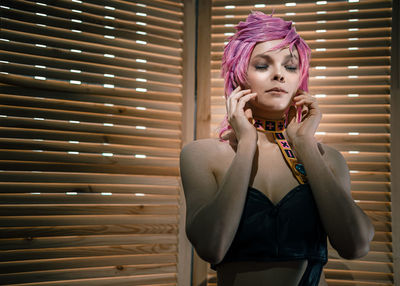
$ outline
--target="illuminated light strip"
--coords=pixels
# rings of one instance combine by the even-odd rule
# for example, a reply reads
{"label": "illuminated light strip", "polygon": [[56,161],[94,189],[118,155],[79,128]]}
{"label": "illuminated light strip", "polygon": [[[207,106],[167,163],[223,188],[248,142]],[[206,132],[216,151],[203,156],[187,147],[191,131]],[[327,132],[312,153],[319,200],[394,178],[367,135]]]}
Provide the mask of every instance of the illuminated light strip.
{"label": "illuminated light strip", "polygon": [[103,87],[106,88],[113,88],[116,87],[112,84],[104,84]]}
{"label": "illuminated light strip", "polygon": [[34,79],[41,80],[46,80],[46,77],[38,76],[34,76]]}
{"label": "illuminated light strip", "polygon": [[264,4],[255,4],[254,7],[257,8],[263,8],[267,6]]}
{"label": "illuminated light strip", "polygon": [[325,14],[328,12],[326,11],[317,11],[316,14]]}
{"label": "illuminated light strip", "polygon": [[353,135],[351,136],[358,135],[359,135],[359,132],[348,132],[348,135]]}
{"label": "illuminated light strip", "polygon": [[225,15],[225,18],[234,18],[234,15]]}
{"label": "illuminated light strip", "polygon": [[139,22],[139,21],[135,23],[138,25],[146,26],[147,24],[143,22]]}
{"label": "illuminated light strip", "polygon": [[348,151],[349,154],[358,154],[361,152],[357,151]]}
{"label": "illuminated light strip", "polygon": [[235,9],[235,6],[233,5],[227,5],[223,8],[228,9]]}
{"label": "illuminated light strip", "polygon": [[115,10],[115,7],[108,6],[104,6],[105,9],[111,10]]}
{"label": "illuminated light strip", "polygon": [[349,28],[348,31],[359,31],[359,28]]}
{"label": "illuminated light strip", "polygon": [[223,34],[226,36],[232,36],[235,34],[231,32],[228,32]]}
{"label": "illuminated light strip", "polygon": [[326,97],[326,94],[316,94],[315,97],[318,98],[322,98]]}
{"label": "illuminated light strip", "polygon": [[78,124],[81,122],[79,121],[73,120],[69,120],[69,123]]}
{"label": "illuminated light strip", "polygon": [[145,196],[145,194],[141,193],[136,193],[133,195],[138,196]]}
{"label": "illuminated light strip", "polygon": [[147,63],[147,60],[143,59],[136,59],[136,62],[145,63]]}
{"label": "illuminated light strip", "polygon": [[232,24],[224,24],[225,27],[233,27],[236,25]]}
{"label": "illuminated light strip", "polygon": [[348,66],[348,69],[357,69],[360,67],[358,66]]}
{"label": "illuminated light strip", "polygon": [[146,13],[136,12],[136,15],[145,17],[148,15]]}
{"label": "illuminated light strip", "polygon": [[11,8],[6,6],[0,5],[0,8],[6,9],[10,9]]}
{"label": "illuminated light strip", "polygon": [[107,126],[111,127],[115,125],[112,123],[103,123],[103,126]]}
{"label": "illuminated light strip", "polygon": [[35,44],[35,46],[43,48],[46,48],[48,46],[41,44]]}
{"label": "illuminated light strip", "polygon": [[359,2],[359,0],[348,0],[349,3],[352,3]]}
{"label": "illuminated light strip", "polygon": [[37,23],[36,25],[42,27],[46,27],[46,25],[45,24],[41,24]]}
{"label": "illuminated light strip", "polygon": [[349,41],[352,41],[359,40],[359,38],[348,38]]}
{"label": "illuminated light strip", "polygon": [[79,70],[71,69],[70,72],[77,73],[81,73],[81,70]]}
{"label": "illuminated light strip", "polygon": [[147,128],[144,126],[136,126],[136,129],[140,129],[144,130]]}
{"label": "illuminated light strip", "polygon": [[75,49],[72,49],[69,51],[77,53],[81,53],[83,51]]}
{"label": "illuminated light strip", "polygon": [[316,51],[326,51],[326,48],[317,48]]}
{"label": "illuminated light strip", "polygon": [[147,45],[147,42],[145,41],[140,40],[136,40],[136,43],[140,44]]}
{"label": "illuminated light strip", "polygon": [[72,22],[78,23],[82,23],[82,21],[77,19],[71,19]]}
{"label": "illuminated light strip", "polygon": [[104,16],[104,18],[112,20],[115,20],[115,17],[111,16]]}
{"label": "illuminated light strip", "polygon": [[146,110],[148,108],[144,107],[136,107],[136,109],[142,110]]}
{"label": "illuminated light strip", "polygon": [[136,88],[136,91],[141,92],[147,92],[147,89],[145,88]]}
{"label": "illuminated light strip", "polygon": [[137,34],[146,35],[147,35],[147,32],[140,31],[136,31]]}
{"label": "illuminated light strip", "polygon": [[35,3],[38,5],[43,6],[47,6],[47,4],[38,2]]}
{"label": "illuminated light strip", "polygon": [[147,82],[147,79],[141,78],[136,78],[136,81],[143,82]]}
{"label": "illuminated light strip", "polygon": [[351,9],[349,10],[347,11],[349,12],[359,12],[359,9]]}
{"label": "illuminated light strip", "polygon": [[43,16],[46,17],[47,15],[48,14],[40,13],[34,13],[39,16]]}
{"label": "illuminated light strip", "polygon": [[78,155],[79,153],[80,152],[74,151],[68,151],[68,154]]}
{"label": "illuminated light strip", "polygon": [[314,134],[319,135],[326,135],[326,132],[317,132]]}
{"label": "illuminated light strip", "polygon": [[69,143],[74,144],[79,144],[79,141],[68,141]]}
{"label": "illuminated light strip", "polygon": [[115,36],[108,35],[104,35],[105,38],[111,39],[115,39]]}
{"label": "illuminated light strip", "polygon": [[77,192],[66,192],[66,195],[77,195]]}
{"label": "illuminated light strip", "polygon": [[348,78],[358,78],[358,76],[356,75],[349,75]]}
{"label": "illuminated light strip", "polygon": [[136,3],[137,6],[143,7],[147,7],[147,5],[145,4],[140,3]]}
{"label": "illuminated light strip", "polygon": [[326,66],[317,66],[314,68],[319,69],[326,69]]}
{"label": "illuminated light strip", "polygon": [[70,11],[77,13],[82,13],[82,11],[80,10],[73,9]]}
{"label": "illuminated light strip", "polygon": [[80,85],[81,83],[81,81],[75,80],[70,80],[70,84]]}
{"label": "illuminated light strip", "polygon": [[101,195],[105,195],[109,196],[113,194],[110,192],[101,192]]}
{"label": "illuminated light strip", "polygon": [[293,12],[288,12],[284,14],[288,16],[293,16],[297,14]]}
{"label": "illuminated light strip", "polygon": [[103,26],[107,29],[113,29],[111,30],[116,29],[114,27],[110,26]]}
{"label": "illuminated light strip", "polygon": [[317,33],[324,33],[328,31],[325,29],[319,29],[321,30],[316,30]]}
{"label": "illuminated light strip", "polygon": [[111,103],[110,103],[104,103],[105,106],[110,106],[111,107],[115,105]]}
{"label": "illuminated light strip", "polygon": [[350,170],[350,173],[359,173],[359,171],[355,170]]}
{"label": "illuminated light strip", "polygon": [[317,22],[318,24],[322,24],[326,23],[326,20],[318,20]]}
{"label": "illuminated light strip", "polygon": [[317,76],[314,78],[319,79],[324,79],[327,77],[325,76]]}
{"label": "illuminated light strip", "polygon": [[323,39],[317,39],[316,42],[325,42],[327,40]]}
{"label": "illuminated light strip", "polygon": [[46,119],[42,118],[41,118],[36,117],[32,119],[36,120],[44,120]]}
{"label": "illuminated light strip", "polygon": [[83,31],[79,30],[72,29],[71,31],[73,32],[80,33]]}
{"label": "illuminated light strip", "polygon": [[106,77],[114,78],[114,75],[112,74],[104,74],[105,78]]}
{"label": "illuminated light strip", "polygon": [[115,55],[109,54],[104,54],[104,57],[115,58]]}
{"label": "illuminated light strip", "polygon": [[327,4],[327,1],[317,1],[316,4],[319,5],[323,5]]}
{"label": "illuminated light strip", "polygon": [[359,21],[359,19],[348,19],[349,22],[355,22]]}
{"label": "illuminated light strip", "polygon": [[104,156],[112,157],[113,155],[113,153],[107,153],[105,152],[101,154]]}
{"label": "illuminated light strip", "polygon": [[39,65],[35,65],[36,69],[37,68],[45,69],[47,67],[45,66]]}
{"label": "illuminated light strip", "polygon": [[357,50],[360,48],[356,47],[349,47],[348,50]]}
{"label": "illuminated light strip", "polygon": [[148,156],[141,154],[135,154],[134,157],[137,158],[145,158]]}
{"label": "illuminated light strip", "polygon": [[293,7],[297,5],[296,4],[295,2],[288,2],[290,3],[285,3],[285,6],[289,7]]}
{"label": "illuminated light strip", "polygon": [[359,97],[359,94],[347,94],[348,97]]}

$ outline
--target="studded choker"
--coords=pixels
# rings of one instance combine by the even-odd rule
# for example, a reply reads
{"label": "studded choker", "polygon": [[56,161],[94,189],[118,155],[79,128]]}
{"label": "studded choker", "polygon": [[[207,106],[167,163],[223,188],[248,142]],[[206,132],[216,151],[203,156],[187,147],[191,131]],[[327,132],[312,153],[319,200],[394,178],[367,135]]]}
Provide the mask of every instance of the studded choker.
{"label": "studded choker", "polygon": [[294,175],[300,184],[305,184],[307,181],[306,177],[306,173],[303,165],[299,163],[294,153],[285,137],[283,132],[285,129],[285,120],[273,120],[253,119],[252,122],[256,129],[263,132],[272,133],[274,137],[275,141],[278,145],[285,160],[291,169]]}

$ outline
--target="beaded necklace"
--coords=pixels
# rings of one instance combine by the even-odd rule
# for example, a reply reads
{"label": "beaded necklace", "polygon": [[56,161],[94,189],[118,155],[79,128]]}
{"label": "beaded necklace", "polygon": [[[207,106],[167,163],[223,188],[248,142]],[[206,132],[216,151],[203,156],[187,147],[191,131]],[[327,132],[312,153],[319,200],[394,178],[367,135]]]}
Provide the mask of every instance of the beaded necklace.
{"label": "beaded necklace", "polygon": [[294,175],[300,184],[305,184],[307,181],[306,177],[306,173],[303,164],[299,163],[296,157],[284,135],[283,132],[285,129],[285,124],[284,120],[273,120],[253,119],[252,123],[255,128],[260,131],[273,134],[275,141],[278,144],[287,164],[288,164],[292,171]]}

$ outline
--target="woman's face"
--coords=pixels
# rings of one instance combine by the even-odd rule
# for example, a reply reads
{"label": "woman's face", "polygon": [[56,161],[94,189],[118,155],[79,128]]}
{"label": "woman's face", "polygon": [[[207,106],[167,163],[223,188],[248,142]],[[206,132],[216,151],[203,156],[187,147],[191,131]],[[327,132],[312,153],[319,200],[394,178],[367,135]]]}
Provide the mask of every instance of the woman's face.
{"label": "woman's face", "polygon": [[297,91],[299,84],[300,77],[299,64],[299,56],[296,48],[293,49],[293,53],[291,53],[288,47],[272,51],[268,51],[273,47],[280,43],[282,39],[263,42],[256,45],[251,55],[247,72],[247,76],[249,87],[252,91],[257,93],[257,97],[250,101],[251,106],[257,109],[261,109],[267,111],[273,115],[273,113],[281,113],[288,108],[294,95]]}

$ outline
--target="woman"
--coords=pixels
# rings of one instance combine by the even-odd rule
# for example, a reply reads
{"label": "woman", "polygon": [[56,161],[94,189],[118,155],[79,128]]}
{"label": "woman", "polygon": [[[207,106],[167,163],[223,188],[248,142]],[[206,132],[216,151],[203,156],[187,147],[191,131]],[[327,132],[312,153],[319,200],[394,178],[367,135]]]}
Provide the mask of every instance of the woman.
{"label": "woman", "polygon": [[225,47],[222,68],[222,73],[225,79],[225,92],[227,113],[220,132],[220,139],[197,140],[186,145],[181,152],[181,174],[187,206],[186,229],[187,236],[201,258],[211,263],[211,267],[217,271],[218,286],[276,285],[326,285],[322,269],[327,260],[327,238],[342,258],[353,259],[366,255],[374,233],[372,223],[363,211],[356,205],[351,196],[349,171],[343,156],[334,149],[315,140],[314,135],[322,116],[315,99],[307,93],[310,49],[298,35],[290,22],[258,12],[252,12],[245,21],[238,24],[236,33]]}

